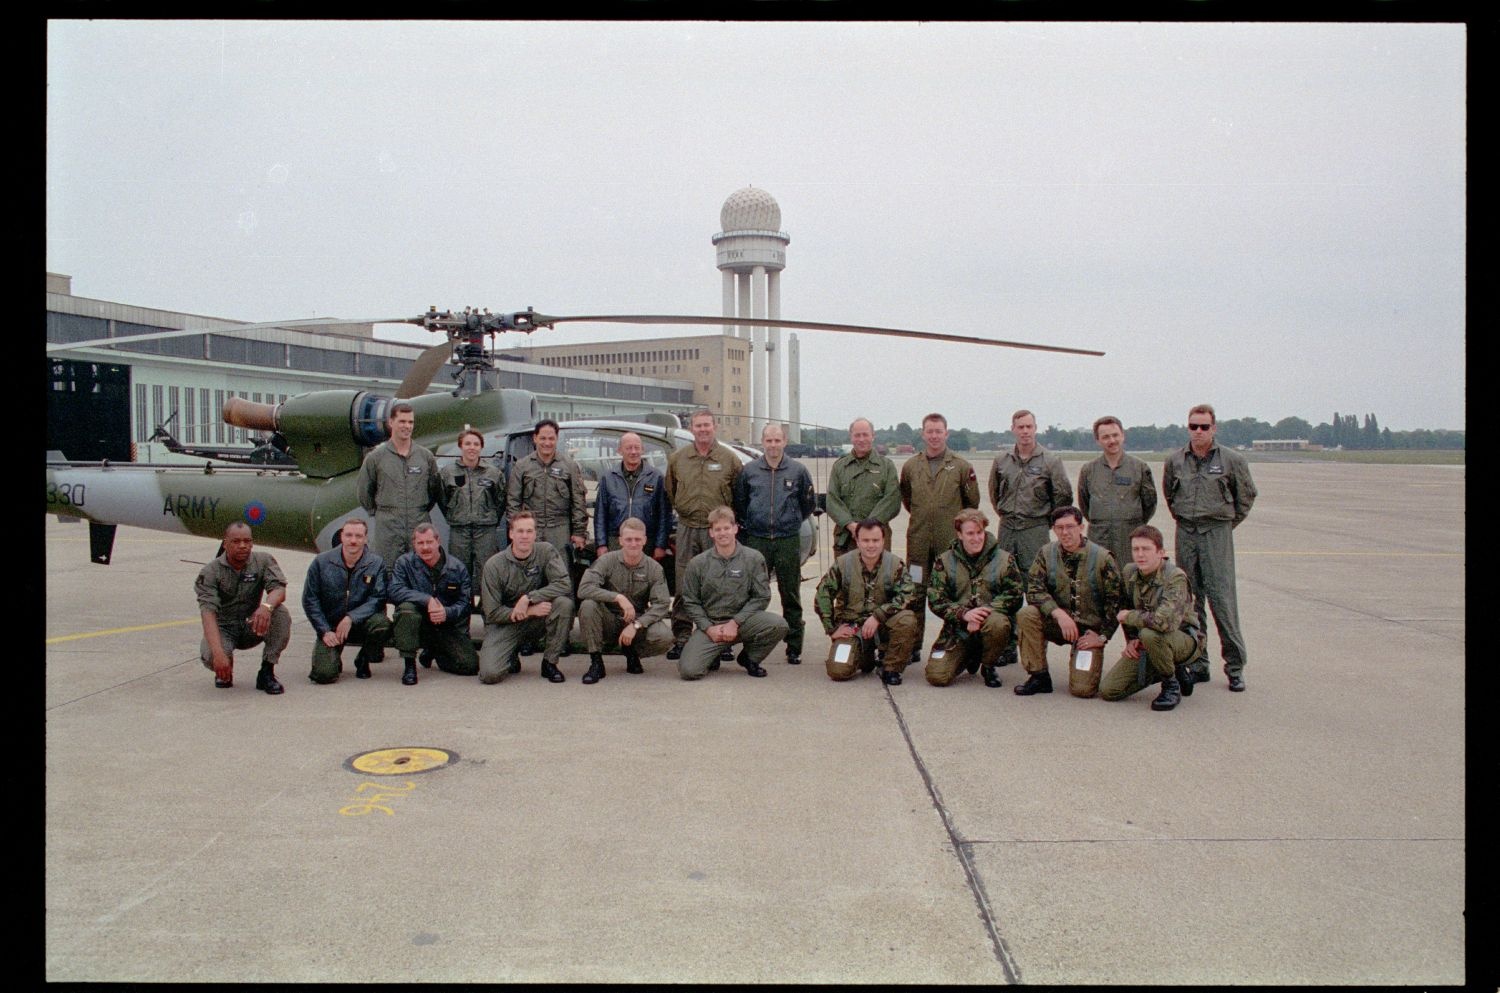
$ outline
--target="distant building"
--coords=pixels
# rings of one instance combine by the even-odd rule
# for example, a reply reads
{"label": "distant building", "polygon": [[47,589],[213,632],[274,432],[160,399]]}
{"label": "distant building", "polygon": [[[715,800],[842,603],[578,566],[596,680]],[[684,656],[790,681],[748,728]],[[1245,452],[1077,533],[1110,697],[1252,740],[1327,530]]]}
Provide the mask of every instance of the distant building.
{"label": "distant building", "polygon": [[1269,440],[1251,440],[1251,450],[1258,451],[1283,451],[1314,450],[1321,446],[1312,446],[1307,439],[1273,439]]}

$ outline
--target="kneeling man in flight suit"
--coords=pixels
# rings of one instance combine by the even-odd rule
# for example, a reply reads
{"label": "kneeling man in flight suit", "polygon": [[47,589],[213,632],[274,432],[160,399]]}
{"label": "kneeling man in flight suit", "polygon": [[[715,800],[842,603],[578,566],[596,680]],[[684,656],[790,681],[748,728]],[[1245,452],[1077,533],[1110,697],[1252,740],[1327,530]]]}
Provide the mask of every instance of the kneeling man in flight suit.
{"label": "kneeling man in flight suit", "polygon": [[768,675],[760,663],[788,633],[787,621],[765,610],[770,601],[769,574],[765,558],[758,551],[738,543],[735,514],[728,506],[718,506],[707,514],[712,547],[692,558],[679,591],[685,613],[695,627],[678,661],[681,678],[693,681],[718,668],[721,651],[736,643],[744,644],[737,661],[753,677]]}

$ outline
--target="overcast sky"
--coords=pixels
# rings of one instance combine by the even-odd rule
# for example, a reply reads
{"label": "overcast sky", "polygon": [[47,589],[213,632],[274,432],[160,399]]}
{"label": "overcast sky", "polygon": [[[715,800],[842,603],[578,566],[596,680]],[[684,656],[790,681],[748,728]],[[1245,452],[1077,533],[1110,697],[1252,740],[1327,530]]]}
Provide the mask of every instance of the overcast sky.
{"label": "overcast sky", "polygon": [[[802,332],[803,420],[840,425],[860,413],[883,425],[944,411],[954,427],[1006,429],[1013,408],[1033,408],[1041,425],[1086,426],[1105,412],[1133,424],[1181,422],[1193,402],[1213,402],[1222,418],[1374,414],[1391,429],[1464,426],[1466,41],[1463,25],[477,23],[52,21],[48,38],[47,269],[72,275],[76,295],[244,320],[415,315],[431,305],[556,313],[719,313],[722,295],[711,242],[725,197],[750,184],[774,195],[791,239],[782,285],[782,317],[935,330],[1106,350],[1104,359]],[[538,344],[704,332],[567,326],[535,335]]]}

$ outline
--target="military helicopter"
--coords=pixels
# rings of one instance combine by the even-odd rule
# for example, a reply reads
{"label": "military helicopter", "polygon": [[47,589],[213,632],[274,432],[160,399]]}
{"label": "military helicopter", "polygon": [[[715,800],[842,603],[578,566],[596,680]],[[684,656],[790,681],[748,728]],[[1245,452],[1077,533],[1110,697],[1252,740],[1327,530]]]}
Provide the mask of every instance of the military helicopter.
{"label": "military helicopter", "polygon": [[[332,548],[335,533],[349,517],[366,517],[356,495],[357,471],[367,451],[388,438],[387,411],[397,398],[412,403],[417,427],[415,441],[437,451],[468,425],[480,430],[487,439],[486,457],[503,467],[531,450],[531,435],[539,414],[536,396],[528,391],[499,387],[493,357],[484,340],[506,332],[530,333],[564,323],[599,323],[763,326],[889,336],[1098,356],[1100,351],[936,332],[778,318],[668,315],[551,316],[529,309],[501,314],[467,308],[458,313],[431,308],[417,317],[347,320],[324,318],[241,325],[233,330],[324,328],[357,324],[412,324],[444,335],[444,341],[422,352],[392,396],[351,388],[300,393],[274,405],[229,398],[221,414],[227,424],[269,434],[260,465],[240,451],[228,462],[225,450],[179,448],[209,460],[202,467],[69,461],[60,453],[48,453],[45,511],[62,519],[89,521],[91,561],[108,565],[118,524],[219,539],[227,525],[240,520],[252,525],[258,545],[315,552]],[[47,346],[49,355],[76,349],[203,334],[210,330],[202,327]],[[451,359],[453,390],[429,393],[429,386]]]}

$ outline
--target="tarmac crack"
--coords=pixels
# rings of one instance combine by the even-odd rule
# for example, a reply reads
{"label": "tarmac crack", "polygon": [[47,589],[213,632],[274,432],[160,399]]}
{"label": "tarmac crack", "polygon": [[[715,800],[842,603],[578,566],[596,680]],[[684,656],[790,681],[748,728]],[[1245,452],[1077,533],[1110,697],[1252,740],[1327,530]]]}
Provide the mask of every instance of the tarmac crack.
{"label": "tarmac crack", "polygon": [[103,693],[107,693],[119,688],[144,679],[153,678],[171,670],[190,663],[196,659],[189,659],[182,662],[175,663],[99,689],[68,700],[62,701],[45,708],[49,712],[90,698]]}
{"label": "tarmac crack", "polygon": [[889,687],[883,687],[911,756],[943,825],[967,882],[991,945],[993,955],[1001,967],[1008,984],[1021,983],[1019,968],[1007,944],[1001,935],[982,879],[972,859],[971,844],[960,836],[938,788],[917,749],[903,715]]}
{"label": "tarmac crack", "polygon": [[1393,618],[1380,613],[1364,610],[1309,594],[1303,591],[1285,588],[1262,580],[1250,579],[1248,583],[1259,585],[1274,591],[1352,613],[1364,617],[1409,628],[1422,634],[1462,643],[1465,640],[1461,637],[1455,637],[1407,623],[1408,618]]}

